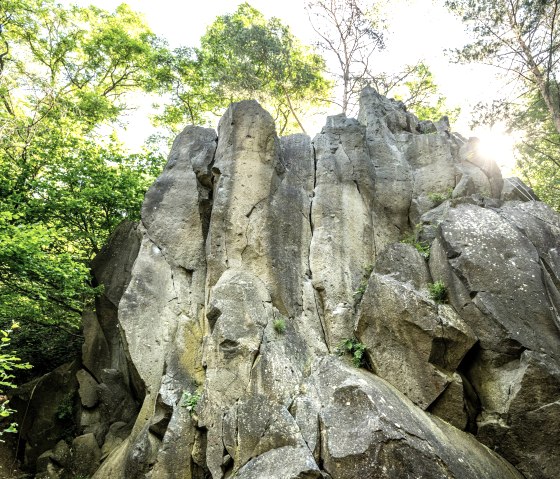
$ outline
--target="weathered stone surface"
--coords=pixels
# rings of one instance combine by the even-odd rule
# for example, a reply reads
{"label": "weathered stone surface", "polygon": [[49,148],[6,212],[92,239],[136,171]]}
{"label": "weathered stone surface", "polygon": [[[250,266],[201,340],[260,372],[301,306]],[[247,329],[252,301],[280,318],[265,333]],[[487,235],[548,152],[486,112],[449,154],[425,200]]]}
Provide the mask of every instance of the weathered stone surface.
{"label": "weathered stone surface", "polygon": [[458,366],[464,356],[476,341],[473,331],[457,315],[452,308],[446,305],[437,305],[427,297],[427,291],[421,292],[416,290],[409,284],[400,282],[389,276],[382,276],[374,273],[370,278],[361,305],[361,313],[358,319],[355,336],[367,347],[367,354],[374,372],[395,386],[423,409],[427,408],[447,387],[452,373]]}
{"label": "weathered stone surface", "polygon": [[101,457],[101,452],[94,435],[90,433],[75,438],[72,444],[73,458],[72,470],[75,475],[90,476],[96,471],[99,466],[99,461]]}
{"label": "weathered stone surface", "polygon": [[[180,133],[175,141],[164,170],[147,192],[142,208],[142,222],[151,241],[160,249],[162,254],[170,265],[181,267],[187,275],[192,275],[204,267],[204,244],[201,214],[199,210],[199,202],[208,199],[209,180],[217,142],[215,130],[189,126]],[[205,180],[205,186],[197,183],[197,175]]]}
{"label": "weathered stone surface", "polygon": [[84,407],[91,408],[98,404],[99,400],[97,390],[98,382],[86,371],[82,369],[77,372],[76,376],[78,381],[79,387],[78,392],[80,397],[81,403]]}
{"label": "weathered stone surface", "polygon": [[60,440],[52,451],[51,458],[53,462],[62,467],[67,467],[70,463],[72,452],[66,441]]}
{"label": "weathered stone surface", "polygon": [[102,448],[102,459],[108,456],[107,455],[127,438],[130,433],[130,427],[128,427],[127,423],[121,421],[117,421],[110,426],[106,436],[105,437]]}
{"label": "weathered stone surface", "polygon": [[504,178],[504,183],[501,194],[501,199],[507,201],[511,201],[515,200],[522,201],[538,201],[539,199],[531,188],[523,183],[519,178],[515,177],[510,177],[508,178]]}
{"label": "weathered stone surface", "polygon": [[542,349],[556,355],[560,354],[560,339],[543,281],[538,253],[531,241],[512,223],[501,218],[498,213],[486,208],[463,204],[451,209],[439,226],[439,244],[445,252],[446,259],[441,263],[437,254],[432,256],[430,264],[433,278],[449,276],[444,270],[449,269],[460,278],[471,300],[465,301],[456,292],[457,288],[451,288],[450,301],[462,317],[477,333],[483,347],[510,354],[518,354],[523,347],[538,351]]}
{"label": "weathered stone surface", "polygon": [[[350,479],[368,477],[378,477],[399,479],[405,477],[488,478],[518,478],[522,477],[513,467],[476,441],[473,437],[463,433],[441,421],[432,418],[417,408],[395,389],[374,375],[343,365],[338,359],[330,357],[321,360],[313,366],[314,371],[306,383],[306,393],[315,405],[314,428],[320,428],[321,454],[324,470],[334,479]],[[313,427],[303,425],[302,430],[312,431]],[[313,432],[313,436],[305,439],[313,440],[317,433]],[[310,414],[304,414],[306,419],[312,418]],[[295,421],[300,422],[299,414]]]}
{"label": "weathered stone surface", "polygon": [[[96,301],[96,312],[84,315],[85,342],[79,396],[74,394],[78,432],[91,444],[83,464],[99,463],[94,479],[176,479],[285,478],[316,479],[438,477],[464,479],[501,478],[555,479],[560,463],[555,435],[560,427],[560,218],[542,203],[518,197],[503,181],[496,164],[480,155],[476,141],[451,132],[446,118],[436,123],[418,121],[402,104],[367,89],[362,93],[359,120],[334,115],[314,139],[298,134],[278,140],[271,116],[252,100],[232,105],[220,123],[217,137],[212,130],[188,126],[175,140],[166,169],[146,195],[140,224],[121,225],[94,263],[95,284],[105,284],[105,291]],[[43,427],[27,429],[22,427],[29,466],[42,452],[45,474],[69,473],[52,448],[61,437],[39,442],[33,434],[46,432]],[[365,351],[367,371],[349,366],[335,355],[341,341]],[[427,284],[442,280],[448,293],[445,304],[436,304],[430,297]],[[421,242],[424,255],[400,240]],[[31,418],[51,409],[34,404]]]}
{"label": "weathered stone surface", "polygon": [[37,459],[36,466],[36,471],[39,473],[48,471],[47,470],[47,466],[51,463],[52,451],[50,450],[41,454]]}
{"label": "weathered stone surface", "polygon": [[373,261],[374,247],[372,216],[373,185],[374,179],[373,164],[369,162],[368,146],[366,139],[366,129],[354,119],[348,119],[343,115],[328,118],[327,124],[314,140],[315,152],[317,161],[316,183],[311,216],[313,228],[313,235],[309,252],[309,264],[313,280],[313,286],[321,303],[327,343],[333,348],[344,338],[351,335],[353,324],[353,294],[358,289],[364,268]]}
{"label": "weathered stone surface", "polygon": [[[388,244],[399,240],[408,228],[408,216],[410,204],[413,196],[413,174],[412,167],[406,159],[407,144],[405,139],[413,136],[406,133],[413,131],[407,122],[407,115],[399,104],[380,95],[371,88],[365,88],[360,97],[360,109],[359,120],[366,128],[366,136],[367,146],[371,156],[365,162],[371,162],[374,169],[375,194],[369,199],[374,202],[372,212],[374,251],[380,251]],[[396,133],[401,135],[397,140]]]}
{"label": "weathered stone surface", "polygon": [[[34,470],[37,458],[44,452],[53,448],[65,434],[67,430],[72,428],[76,421],[76,409],[78,384],[76,378],[78,367],[77,362],[64,364],[52,372],[17,389],[10,404],[18,413],[16,419],[21,440],[25,442],[25,464],[27,468]],[[48,402],[43,400],[49,398]]]}
{"label": "weathered stone surface", "polygon": [[545,355],[526,350],[519,358],[504,364],[496,363],[496,356],[482,351],[480,360],[474,363],[469,374],[478,393],[482,404],[482,410],[478,420],[478,436],[482,442],[493,448],[511,462],[527,477],[554,477],[560,465],[560,452],[557,447],[549,448],[557,442],[555,433],[560,425],[560,368],[557,363]]}
{"label": "weathered stone surface", "polygon": [[417,290],[424,289],[431,281],[430,273],[424,257],[410,244],[398,243],[394,243],[387,246],[378,256],[374,266],[374,271],[379,274],[393,277],[396,280],[403,283],[409,283]]}
{"label": "weathered stone surface", "polygon": [[82,316],[83,331],[85,340],[82,346],[82,360],[84,365],[91,371],[99,377],[101,369],[111,367],[111,349],[103,330],[99,323],[97,313],[90,311],[85,311]]}
{"label": "weathered stone surface", "polygon": [[307,449],[303,447],[292,447],[286,446],[272,450],[260,455],[248,463],[243,468],[239,470],[236,476],[240,479],[261,479],[265,477],[269,479],[320,479],[322,476],[318,467]]}
{"label": "weathered stone surface", "polygon": [[108,242],[92,262],[92,270],[95,284],[104,285],[103,293],[96,299],[95,314],[87,311],[83,314],[84,334],[85,340],[82,349],[82,362],[86,369],[99,381],[102,370],[108,368],[117,369],[122,372],[126,382],[139,394],[141,394],[142,385],[138,383],[134,368],[128,356],[118,324],[118,306],[124,292],[129,285],[133,265],[138,253],[141,239],[137,229],[137,225],[131,222],[126,221],[117,227]]}
{"label": "weathered stone surface", "polygon": [[463,380],[459,374],[454,373],[452,379],[448,384],[446,388],[443,392],[430,406],[429,411],[433,414],[444,420],[450,424],[461,430],[465,430],[468,425],[468,414],[466,410],[464,392]]}

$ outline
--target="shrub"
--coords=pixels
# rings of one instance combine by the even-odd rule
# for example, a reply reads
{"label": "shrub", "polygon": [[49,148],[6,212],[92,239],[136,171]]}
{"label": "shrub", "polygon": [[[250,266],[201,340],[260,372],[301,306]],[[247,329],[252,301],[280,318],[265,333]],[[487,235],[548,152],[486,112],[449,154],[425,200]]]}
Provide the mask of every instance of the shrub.
{"label": "shrub", "polygon": [[275,331],[279,334],[284,334],[286,331],[286,319],[284,316],[280,315],[279,317],[275,319],[272,323],[273,328],[274,326],[274,331]]}
{"label": "shrub", "polygon": [[354,338],[347,338],[342,340],[336,350],[339,355],[348,354],[352,356],[352,362],[355,367],[365,367],[365,358],[364,354],[366,349],[366,346],[358,341]]}
{"label": "shrub", "polygon": [[[27,363],[21,363],[20,360],[13,351],[6,351],[10,344],[11,339],[10,336],[13,330],[19,327],[18,323],[13,323],[10,329],[4,330],[0,330],[0,419],[7,419],[14,411],[7,406],[9,402],[5,395],[5,388],[13,388],[16,386],[11,382],[14,377],[12,373],[15,369],[30,369],[32,366]],[[16,423],[11,423],[8,427],[0,430],[0,436],[6,432],[17,432],[17,427]]]}
{"label": "shrub", "polygon": [[434,283],[429,283],[428,288],[431,299],[437,303],[445,303],[447,299],[447,289],[443,281],[439,280]]}
{"label": "shrub", "polygon": [[408,244],[414,246],[420,254],[422,256],[426,259],[429,259],[431,245],[426,241],[421,241],[418,239],[422,231],[422,225],[418,223],[415,227],[413,232],[404,237],[401,241],[401,243]]}
{"label": "shrub", "polygon": [[446,200],[451,198],[453,190],[454,189],[450,188],[444,193],[430,193],[428,194],[428,198],[433,202],[439,205],[440,204]]}
{"label": "shrub", "polygon": [[286,331],[286,323],[285,318],[281,317],[273,321],[273,325],[274,329],[277,333],[282,334]]}

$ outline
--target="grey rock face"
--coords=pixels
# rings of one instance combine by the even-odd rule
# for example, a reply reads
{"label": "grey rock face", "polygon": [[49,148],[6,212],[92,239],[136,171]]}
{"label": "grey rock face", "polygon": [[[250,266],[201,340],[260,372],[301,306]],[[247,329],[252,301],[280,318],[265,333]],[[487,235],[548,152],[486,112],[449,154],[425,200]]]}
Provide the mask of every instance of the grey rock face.
{"label": "grey rock face", "polygon": [[[312,405],[301,417],[296,412],[296,421],[301,422],[301,429],[311,433],[309,440],[319,437],[319,447],[325,470],[332,478],[355,479],[366,477],[401,478],[405,477],[486,478],[521,478],[520,474],[508,463],[491,452],[473,438],[442,421],[432,418],[415,406],[394,388],[376,376],[344,365],[333,357],[321,359],[314,366],[314,371],[305,384],[305,395]],[[314,420],[314,424],[308,426],[304,423]]]}
{"label": "grey rock face", "polygon": [[[555,436],[559,427],[560,375],[560,221],[558,215],[537,201],[516,201],[495,164],[478,154],[476,142],[450,132],[448,121],[420,122],[400,104],[366,88],[362,94],[359,120],[334,115],[313,140],[303,134],[277,139],[271,116],[252,100],[230,106],[217,131],[189,126],[175,140],[166,169],[146,195],[140,225],[122,225],[94,264],[95,278],[106,287],[93,312],[84,316],[85,341],[83,365],[74,383],[80,441],[90,441],[79,457],[94,479],[363,478],[555,478],[560,465]],[[64,466],[54,460],[54,437],[40,463],[59,474]],[[44,452],[30,434],[28,450],[32,463]],[[439,284],[441,296],[435,296],[433,283]]]}

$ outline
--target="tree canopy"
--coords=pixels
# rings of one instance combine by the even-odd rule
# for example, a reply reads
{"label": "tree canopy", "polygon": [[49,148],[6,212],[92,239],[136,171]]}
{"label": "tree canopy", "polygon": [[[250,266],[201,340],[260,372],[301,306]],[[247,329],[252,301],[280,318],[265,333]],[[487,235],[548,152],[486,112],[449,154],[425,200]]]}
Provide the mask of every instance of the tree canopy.
{"label": "tree canopy", "polygon": [[501,120],[507,122],[509,129],[522,131],[524,137],[518,148],[519,156],[518,166],[524,180],[528,182],[542,198],[558,208],[557,194],[560,187],[560,175],[558,167],[560,163],[560,88],[557,76],[560,59],[560,1],[530,0],[447,0],[446,5],[466,22],[474,40],[456,52],[458,61],[484,63],[492,65],[505,73],[505,81],[515,81],[512,90],[515,95],[494,102],[491,106],[483,109],[482,121],[491,123]]}
{"label": "tree canopy", "polygon": [[296,130],[295,125],[304,131],[300,116],[302,111],[328,98],[331,85],[324,75],[325,66],[322,58],[302,45],[277,18],[266,19],[261,13],[245,2],[234,13],[220,16],[210,25],[201,39],[200,48],[184,48],[175,51],[175,57],[170,59],[169,70],[174,94],[172,104],[166,107],[160,121],[173,124],[184,123],[185,119],[193,122],[202,120],[206,112],[219,113],[232,102],[244,99],[257,99],[274,113],[280,133]]}
{"label": "tree canopy", "polygon": [[101,247],[114,227],[125,218],[137,218],[144,191],[152,180],[162,161],[158,155],[147,152],[136,155],[127,155],[115,138],[108,138],[102,129],[114,124],[126,108],[125,93],[137,90],[152,90],[158,80],[160,57],[165,57],[166,49],[138,15],[122,4],[113,14],[96,8],[62,7],[51,0],[7,0],[0,3],[1,45],[0,88],[0,324],[5,326],[15,320],[22,324],[20,335],[29,330],[24,326],[33,323],[79,326],[81,313],[94,296],[96,290],[89,285],[89,261]]}
{"label": "tree canopy", "polygon": [[384,46],[380,19],[375,13],[373,8],[366,10],[358,0],[310,0],[306,4],[310,22],[318,37],[318,46],[324,51],[329,53],[334,57],[337,68],[332,74],[336,79],[341,91],[340,107],[345,114],[354,111],[356,104],[356,98],[364,86],[372,80],[370,65],[374,52]]}
{"label": "tree canopy", "polygon": [[455,121],[459,114],[460,108],[450,108],[447,104],[447,99],[440,93],[431,71],[425,63],[421,61],[413,65],[405,65],[401,71],[392,74],[380,73],[371,77],[370,81],[375,87],[378,92],[386,96],[391,96],[400,101],[421,120],[437,121],[446,115],[451,122]]}

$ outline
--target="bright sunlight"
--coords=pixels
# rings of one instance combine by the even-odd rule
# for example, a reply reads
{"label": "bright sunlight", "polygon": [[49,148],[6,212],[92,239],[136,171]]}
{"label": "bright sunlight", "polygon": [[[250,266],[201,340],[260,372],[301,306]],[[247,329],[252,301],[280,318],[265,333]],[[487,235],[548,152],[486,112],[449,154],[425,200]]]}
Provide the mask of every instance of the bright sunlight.
{"label": "bright sunlight", "polygon": [[512,135],[507,133],[503,125],[496,125],[493,127],[479,127],[473,131],[473,135],[479,138],[480,142],[478,146],[479,152],[484,156],[494,160],[500,168],[504,177],[512,176],[515,164],[514,146],[516,142],[516,138]]}

